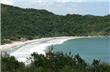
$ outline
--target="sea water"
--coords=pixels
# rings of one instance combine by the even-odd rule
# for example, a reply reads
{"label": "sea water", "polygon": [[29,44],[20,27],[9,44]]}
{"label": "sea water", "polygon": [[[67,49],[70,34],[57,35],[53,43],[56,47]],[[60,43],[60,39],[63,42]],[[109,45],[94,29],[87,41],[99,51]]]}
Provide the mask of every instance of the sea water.
{"label": "sea water", "polygon": [[102,61],[100,62],[109,63],[110,65],[110,38],[108,37],[98,37],[94,38],[82,38],[69,40],[63,43],[64,44],[54,45],[53,51],[55,52],[59,52],[68,53],[70,52],[74,55],[78,54],[88,63],[92,63],[93,59],[96,59]]}

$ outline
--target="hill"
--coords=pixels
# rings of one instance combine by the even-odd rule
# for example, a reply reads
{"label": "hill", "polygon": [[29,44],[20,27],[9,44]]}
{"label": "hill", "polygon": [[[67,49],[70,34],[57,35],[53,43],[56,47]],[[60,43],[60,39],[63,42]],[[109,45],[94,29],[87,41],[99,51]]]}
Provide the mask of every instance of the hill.
{"label": "hill", "polygon": [[8,42],[10,42],[10,40],[19,40],[23,38],[28,39],[39,38],[44,37],[61,36],[78,36],[97,35],[110,35],[110,15],[102,16],[85,15],[85,16],[74,14],[68,14],[64,16],[62,15],[56,15],[53,13],[46,10],[29,9],[25,9],[17,7],[9,6],[10,5],[5,5],[1,4],[1,16],[2,14],[1,21],[2,21],[1,28],[1,34],[2,34],[1,38],[2,44]]}

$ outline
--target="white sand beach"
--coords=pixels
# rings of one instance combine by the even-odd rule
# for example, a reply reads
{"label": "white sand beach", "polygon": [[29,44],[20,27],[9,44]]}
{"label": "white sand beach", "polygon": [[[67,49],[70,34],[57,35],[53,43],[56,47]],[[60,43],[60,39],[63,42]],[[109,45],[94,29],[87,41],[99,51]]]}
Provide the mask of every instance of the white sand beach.
{"label": "white sand beach", "polygon": [[52,45],[61,44],[66,41],[71,39],[84,38],[86,37],[77,37],[69,36],[65,36],[63,37],[55,37],[45,38],[30,40],[22,42],[14,42],[10,44],[1,45],[1,49],[0,50],[3,50],[1,51],[6,50],[13,50],[9,53],[11,56],[15,56],[15,57],[18,61],[23,62],[26,64],[30,64],[30,61],[28,59],[31,55],[34,51],[35,52],[39,54],[44,54],[45,56],[45,51],[47,48],[47,47]]}

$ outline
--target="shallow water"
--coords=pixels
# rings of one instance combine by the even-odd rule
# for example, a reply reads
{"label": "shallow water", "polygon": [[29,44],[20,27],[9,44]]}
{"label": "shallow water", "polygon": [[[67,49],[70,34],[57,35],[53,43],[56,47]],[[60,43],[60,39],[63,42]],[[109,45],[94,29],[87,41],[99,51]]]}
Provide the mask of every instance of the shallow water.
{"label": "shallow water", "polygon": [[64,44],[56,45],[54,47],[54,52],[58,52],[61,51],[65,53],[67,53],[71,52],[73,55],[78,54],[87,62],[90,63],[92,63],[93,59],[97,59],[101,60],[101,61],[106,63],[110,63],[110,38],[108,37],[98,37],[96,38],[83,38],[77,39],[69,40],[63,43]]}

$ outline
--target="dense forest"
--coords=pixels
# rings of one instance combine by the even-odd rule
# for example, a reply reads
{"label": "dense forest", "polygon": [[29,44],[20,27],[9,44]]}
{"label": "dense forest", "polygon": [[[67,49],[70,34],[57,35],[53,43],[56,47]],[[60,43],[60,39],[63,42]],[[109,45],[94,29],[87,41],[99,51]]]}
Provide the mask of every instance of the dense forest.
{"label": "dense forest", "polygon": [[9,6],[10,5],[5,5],[1,4],[1,15],[2,15],[1,19],[2,23],[1,24],[1,34],[2,34],[1,38],[2,44],[7,42],[7,43],[14,40],[19,40],[24,38],[25,39],[31,39],[44,37],[61,36],[86,36],[90,35],[94,36],[101,35],[110,35],[110,15],[102,16],[84,15],[73,14],[61,15],[56,15],[53,13],[46,10],[30,9],[25,9],[17,7]]}
{"label": "dense forest", "polygon": [[42,55],[42,54],[40,55],[36,53],[33,53],[29,59],[33,60],[31,62],[31,64],[25,66],[25,64],[21,62],[19,62],[14,58],[16,57],[10,56],[5,56],[1,57],[1,71],[4,72],[110,72],[110,65],[105,63],[101,63],[100,60],[96,60],[94,59],[92,64],[87,64],[79,55],[79,54],[74,55],[74,56],[70,53],[66,54],[60,53],[62,52],[53,53],[52,50],[49,50],[46,54],[46,56]]}

